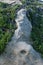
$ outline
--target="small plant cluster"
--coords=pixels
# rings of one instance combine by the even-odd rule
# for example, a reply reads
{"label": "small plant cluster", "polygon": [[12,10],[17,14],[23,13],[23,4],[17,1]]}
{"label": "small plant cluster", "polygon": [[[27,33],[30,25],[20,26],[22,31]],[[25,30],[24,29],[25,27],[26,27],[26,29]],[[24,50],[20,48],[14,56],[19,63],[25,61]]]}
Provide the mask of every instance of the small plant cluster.
{"label": "small plant cluster", "polygon": [[16,11],[19,6],[20,5],[9,6],[9,4],[1,3],[0,1],[0,54],[3,52],[8,42],[10,41],[13,34],[16,28],[17,28],[15,20],[16,15]]}
{"label": "small plant cluster", "polygon": [[[35,5],[30,5],[28,6],[27,7],[27,16],[30,21],[31,21],[32,27],[31,37],[33,42],[33,44],[32,44],[34,48],[35,49],[40,53],[41,53],[43,57],[43,6],[42,8],[43,5],[37,5],[39,6]],[[34,3],[33,2],[33,4],[34,4]]]}

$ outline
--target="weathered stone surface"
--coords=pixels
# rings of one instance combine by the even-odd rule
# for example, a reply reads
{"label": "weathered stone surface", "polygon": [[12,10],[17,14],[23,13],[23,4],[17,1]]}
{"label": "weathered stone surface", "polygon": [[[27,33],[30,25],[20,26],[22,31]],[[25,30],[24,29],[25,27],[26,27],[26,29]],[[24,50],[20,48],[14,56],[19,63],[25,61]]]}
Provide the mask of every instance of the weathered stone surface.
{"label": "weathered stone surface", "polygon": [[15,4],[13,5],[18,4],[23,4],[19,1],[21,0],[0,0],[0,2],[2,2],[10,4]]}
{"label": "weathered stone surface", "polygon": [[39,53],[36,52],[30,44],[28,44],[29,42],[29,40],[32,28],[31,23],[27,18],[26,15],[26,10],[24,9],[20,9],[22,10],[18,11],[16,21],[18,27],[15,32],[13,37],[12,38],[11,42],[8,43],[10,44],[8,44],[6,49],[4,53],[0,56],[0,65],[43,65],[42,60],[42,58],[41,58]]}

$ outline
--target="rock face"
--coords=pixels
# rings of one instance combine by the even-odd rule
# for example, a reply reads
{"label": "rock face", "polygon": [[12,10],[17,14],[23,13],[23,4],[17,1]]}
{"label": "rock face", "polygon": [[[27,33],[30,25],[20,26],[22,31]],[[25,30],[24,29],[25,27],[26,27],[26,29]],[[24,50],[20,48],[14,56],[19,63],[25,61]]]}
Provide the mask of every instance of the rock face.
{"label": "rock face", "polygon": [[13,5],[18,4],[23,4],[19,1],[21,0],[0,0],[0,2],[2,2],[10,4],[15,4]]}
{"label": "rock face", "polygon": [[30,21],[29,22],[26,16],[26,10],[25,9],[21,9],[17,14],[18,15],[16,20],[18,28],[15,32],[15,36],[16,34],[17,38],[20,38],[20,36],[24,36],[24,38],[22,40],[25,38],[28,38],[30,34],[32,27]]}
{"label": "rock face", "polygon": [[26,10],[25,9],[21,9],[19,12],[18,10],[17,17],[15,20],[17,24],[18,27],[15,31],[14,36],[13,36],[11,41],[7,46],[6,51],[5,49],[5,53],[3,53],[0,57],[0,65],[43,65],[42,60],[39,54],[39,53],[36,52],[29,43],[29,40],[32,28],[31,23],[27,18],[26,15]]}
{"label": "rock face", "polygon": [[0,0],[1,2],[10,3],[15,2],[15,0]]}

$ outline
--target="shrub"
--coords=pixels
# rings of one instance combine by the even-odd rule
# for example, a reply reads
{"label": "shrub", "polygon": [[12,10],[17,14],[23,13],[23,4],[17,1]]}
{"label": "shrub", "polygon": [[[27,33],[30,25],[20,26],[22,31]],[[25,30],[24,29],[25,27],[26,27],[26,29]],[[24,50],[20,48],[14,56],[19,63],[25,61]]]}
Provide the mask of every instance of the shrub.
{"label": "shrub", "polygon": [[[34,48],[35,49],[42,54],[43,57],[43,10],[42,12],[43,8],[39,6],[38,9],[36,5],[35,7],[33,6],[31,7],[30,7],[26,8],[28,9],[28,13],[27,16],[31,22],[32,24],[32,28],[31,37],[33,41],[33,45],[32,45]],[[33,10],[31,11],[30,12],[30,8]],[[40,11],[39,9],[40,7]],[[30,6],[31,6],[31,5],[30,4]]]}
{"label": "shrub", "polygon": [[[9,5],[4,3],[0,3],[0,54],[3,52],[7,44],[10,40],[16,28],[17,28],[15,20],[16,15],[16,11],[18,7],[19,9],[19,5],[11,6],[9,8]],[[6,4],[6,8],[5,6]]]}

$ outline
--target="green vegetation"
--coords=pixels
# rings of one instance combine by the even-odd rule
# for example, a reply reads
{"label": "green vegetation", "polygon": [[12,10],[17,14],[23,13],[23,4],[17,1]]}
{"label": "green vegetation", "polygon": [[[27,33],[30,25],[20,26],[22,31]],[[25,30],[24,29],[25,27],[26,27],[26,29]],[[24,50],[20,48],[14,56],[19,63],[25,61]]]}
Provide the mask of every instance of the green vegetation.
{"label": "green vegetation", "polygon": [[13,34],[16,28],[17,28],[15,20],[16,15],[16,11],[18,7],[19,9],[19,5],[9,6],[8,4],[2,3],[0,1],[0,55],[4,50],[5,48],[7,43],[10,41]]}
{"label": "green vegetation", "polygon": [[26,0],[21,0],[21,1],[24,5],[26,2]]}
{"label": "green vegetation", "polygon": [[43,4],[40,2],[38,1],[40,0],[21,0],[22,4],[24,5],[25,3],[25,6],[29,6],[27,5],[32,6],[42,6],[43,8]]}
{"label": "green vegetation", "polygon": [[0,7],[5,8],[9,6],[7,3],[4,3],[0,2]]}
{"label": "green vegetation", "polygon": [[33,42],[32,46],[33,44],[34,49],[38,51],[40,54],[41,52],[42,57],[43,55],[43,6],[42,8],[43,5],[37,4],[35,6],[34,2],[33,5],[31,4],[27,6],[27,16],[31,22],[32,24],[32,28],[31,37]]}

